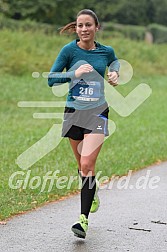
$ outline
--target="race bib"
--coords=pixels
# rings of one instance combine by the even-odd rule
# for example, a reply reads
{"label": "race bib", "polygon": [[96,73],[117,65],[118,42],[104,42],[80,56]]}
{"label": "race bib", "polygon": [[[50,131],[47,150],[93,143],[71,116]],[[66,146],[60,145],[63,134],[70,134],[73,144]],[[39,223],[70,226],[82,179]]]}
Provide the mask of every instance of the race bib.
{"label": "race bib", "polygon": [[77,80],[73,82],[75,86],[72,89],[72,94],[73,98],[78,99],[76,100],[91,101],[95,101],[99,100],[100,96],[100,82],[93,81],[89,81],[85,82],[82,78],[81,80]]}

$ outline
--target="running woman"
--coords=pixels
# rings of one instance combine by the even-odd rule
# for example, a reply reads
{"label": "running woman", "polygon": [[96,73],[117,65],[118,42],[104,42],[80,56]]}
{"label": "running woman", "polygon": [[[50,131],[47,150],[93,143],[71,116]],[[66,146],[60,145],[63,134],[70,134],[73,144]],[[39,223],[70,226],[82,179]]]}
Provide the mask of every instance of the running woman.
{"label": "running woman", "polygon": [[[108,81],[111,85],[116,86],[118,79],[119,63],[112,47],[103,45],[95,41],[95,36],[100,27],[98,19],[96,15],[92,10],[86,9],[80,11],[77,15],[76,21],[68,24],[61,29],[60,33],[67,32],[73,33],[74,31],[78,36],[78,38],[67,44],[62,48],[51,69],[48,78],[48,84],[50,87],[68,82],[69,84],[69,90],[66,103],[62,132],[62,137],[68,137],[78,165],[78,172],[82,180],[81,195],[81,214],[78,221],[71,228],[75,236],[85,239],[88,228],[88,218],[90,212],[96,212],[99,206],[99,199],[97,194],[98,188],[98,184],[95,177],[95,164],[103,143],[104,137],[108,135],[108,126],[107,122],[109,110],[108,105],[105,99],[104,90],[104,78],[106,69],[108,66]],[[62,71],[66,68],[66,72]]]}

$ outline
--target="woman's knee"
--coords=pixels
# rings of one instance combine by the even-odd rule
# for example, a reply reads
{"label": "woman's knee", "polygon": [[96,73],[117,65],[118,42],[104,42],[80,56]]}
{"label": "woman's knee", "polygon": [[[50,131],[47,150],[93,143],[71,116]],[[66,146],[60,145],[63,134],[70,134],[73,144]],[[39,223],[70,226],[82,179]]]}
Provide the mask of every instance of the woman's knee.
{"label": "woman's knee", "polygon": [[95,165],[94,162],[90,161],[92,160],[86,159],[81,159],[80,163],[81,167],[81,171],[86,175],[90,173],[94,173],[94,169]]}

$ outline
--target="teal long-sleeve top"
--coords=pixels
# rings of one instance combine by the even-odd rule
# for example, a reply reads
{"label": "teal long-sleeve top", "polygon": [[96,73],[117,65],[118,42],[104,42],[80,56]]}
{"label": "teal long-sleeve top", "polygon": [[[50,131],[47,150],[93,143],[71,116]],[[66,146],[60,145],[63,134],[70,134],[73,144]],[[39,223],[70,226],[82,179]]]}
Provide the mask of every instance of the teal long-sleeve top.
{"label": "teal long-sleeve top", "polygon": [[[96,42],[96,49],[92,50],[87,50],[80,48],[77,44],[78,40],[76,39],[66,45],[62,48],[53,65],[50,71],[48,78],[48,84],[50,87],[59,85],[65,83],[69,82],[69,89],[66,102],[66,107],[72,107],[79,110],[86,109],[94,108],[101,105],[105,103],[104,84],[104,78],[106,69],[108,66],[110,71],[119,71],[119,62],[114,52],[114,49],[110,46],[106,46]],[[93,67],[93,72],[87,74],[83,74],[80,79],[76,79],[75,75],[75,71],[80,65],[88,63]],[[66,72],[62,71],[66,68]]]}

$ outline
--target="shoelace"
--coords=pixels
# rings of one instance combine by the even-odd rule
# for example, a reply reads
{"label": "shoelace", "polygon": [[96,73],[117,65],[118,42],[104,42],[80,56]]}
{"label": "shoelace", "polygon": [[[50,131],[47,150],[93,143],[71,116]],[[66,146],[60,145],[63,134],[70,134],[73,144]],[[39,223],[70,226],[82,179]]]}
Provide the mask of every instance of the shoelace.
{"label": "shoelace", "polygon": [[88,222],[84,216],[83,217],[82,215],[80,220],[82,224],[88,224]]}

